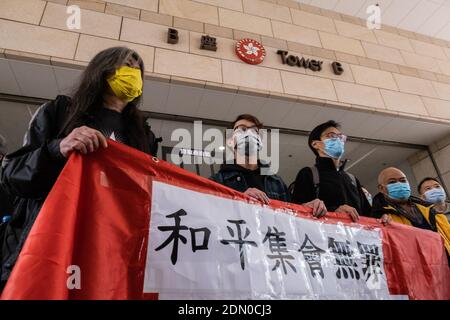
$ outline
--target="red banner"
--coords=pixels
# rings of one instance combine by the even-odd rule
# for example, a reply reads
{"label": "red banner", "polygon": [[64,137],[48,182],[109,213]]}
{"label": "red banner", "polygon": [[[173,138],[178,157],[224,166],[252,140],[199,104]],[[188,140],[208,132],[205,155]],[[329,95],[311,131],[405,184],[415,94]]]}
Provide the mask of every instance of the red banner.
{"label": "red banner", "polygon": [[[47,199],[30,233],[2,295],[2,299],[145,299],[157,297],[143,293],[152,202],[152,183],[157,181],[202,193],[243,202],[252,202],[244,195],[239,193],[123,145],[110,141],[108,148],[86,156],[72,155]],[[450,299],[450,274],[443,242],[439,234],[394,223],[384,228],[376,220],[362,217],[359,224],[366,228],[381,228],[385,272],[390,295],[406,295],[411,299]],[[272,201],[270,207],[274,209],[292,209],[298,217],[312,220],[310,209],[301,206]],[[333,213],[327,213],[326,224],[335,224],[354,225],[349,218]],[[82,280],[79,288],[70,286],[71,265],[81,269]]]}

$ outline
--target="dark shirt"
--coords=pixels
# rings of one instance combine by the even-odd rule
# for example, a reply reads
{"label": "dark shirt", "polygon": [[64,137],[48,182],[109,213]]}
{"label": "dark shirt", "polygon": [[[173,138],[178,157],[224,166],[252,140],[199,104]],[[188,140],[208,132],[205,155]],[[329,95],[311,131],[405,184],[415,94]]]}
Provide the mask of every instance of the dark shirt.
{"label": "dark shirt", "polygon": [[414,203],[410,201],[409,206],[410,204],[410,211],[407,210],[398,205],[396,205],[390,204],[396,207],[398,214],[405,217],[412,223],[412,225],[418,228],[430,230],[432,230],[431,226],[430,225],[425,219],[423,215]]}
{"label": "dark shirt", "polygon": [[261,175],[260,168],[255,169],[257,170],[252,170],[244,168],[242,168],[243,170],[241,171],[247,183],[249,189],[250,188],[255,188],[265,192],[264,180],[264,176]]}
{"label": "dark shirt", "polygon": [[127,133],[126,133],[124,121],[122,113],[106,108],[101,108],[96,111],[94,119],[94,127],[98,130],[106,137],[125,144],[129,144]]}
{"label": "dark shirt", "polygon": [[[335,211],[340,205],[348,205],[356,209],[360,215],[369,216],[371,211],[371,207],[365,195],[357,178],[353,179],[345,171],[343,165],[337,170],[332,159],[323,157],[316,157],[316,164],[319,174],[319,191],[318,198],[324,202],[328,211]],[[316,189],[314,185],[313,174],[310,167],[305,167],[299,171],[295,181],[292,202],[300,204],[309,202],[316,199]]]}
{"label": "dark shirt", "polygon": [[266,193],[270,199],[278,200],[288,202],[290,199],[287,187],[281,178],[276,175],[261,175],[260,169],[254,170],[250,170],[235,164],[226,164],[221,166],[221,170],[210,178],[210,179],[221,184],[240,192],[244,192],[249,188],[256,188]]}

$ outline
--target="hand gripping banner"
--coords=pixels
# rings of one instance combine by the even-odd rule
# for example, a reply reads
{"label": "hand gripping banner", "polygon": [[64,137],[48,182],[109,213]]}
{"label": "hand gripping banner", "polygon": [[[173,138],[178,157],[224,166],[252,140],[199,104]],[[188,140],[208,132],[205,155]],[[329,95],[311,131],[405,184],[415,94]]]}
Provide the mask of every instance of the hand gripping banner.
{"label": "hand gripping banner", "polygon": [[242,194],[110,140],[108,148],[86,156],[72,155],[48,197],[31,231],[2,295],[2,299],[409,299],[450,299],[450,274],[443,242],[439,234],[394,223],[385,227],[374,219],[364,217],[354,224],[346,215],[331,213],[320,219],[313,218],[309,208],[276,201],[267,206],[259,204]]}

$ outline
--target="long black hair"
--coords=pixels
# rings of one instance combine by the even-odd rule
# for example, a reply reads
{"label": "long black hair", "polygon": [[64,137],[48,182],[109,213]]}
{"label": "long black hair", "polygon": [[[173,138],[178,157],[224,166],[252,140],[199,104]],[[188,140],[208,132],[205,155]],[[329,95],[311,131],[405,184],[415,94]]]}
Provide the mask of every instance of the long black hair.
{"label": "long black hair", "polygon": [[[114,75],[115,71],[121,66],[127,64],[132,57],[137,62],[141,70],[142,77],[144,82],[144,73],[145,69],[143,61],[137,52],[125,47],[112,47],[99,52],[89,63],[84,71],[78,84],[75,88],[71,96],[71,102],[68,115],[65,122],[60,131],[60,135],[67,136],[74,129],[84,124],[84,118],[94,115],[96,110],[103,107],[103,95],[110,88],[106,80]],[[150,146],[146,124],[146,120],[139,108],[143,96],[141,96],[128,103],[122,112],[124,119],[127,133],[131,146],[144,152],[149,153]]]}

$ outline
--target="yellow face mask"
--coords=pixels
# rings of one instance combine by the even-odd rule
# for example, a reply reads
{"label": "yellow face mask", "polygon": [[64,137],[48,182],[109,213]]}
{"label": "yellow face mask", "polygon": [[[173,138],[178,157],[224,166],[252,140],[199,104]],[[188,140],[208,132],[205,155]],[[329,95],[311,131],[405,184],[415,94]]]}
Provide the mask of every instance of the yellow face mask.
{"label": "yellow face mask", "polygon": [[126,66],[122,66],[116,70],[115,75],[107,80],[109,85],[116,96],[122,100],[129,102],[140,96],[142,93],[143,83],[140,69],[130,67]]}

